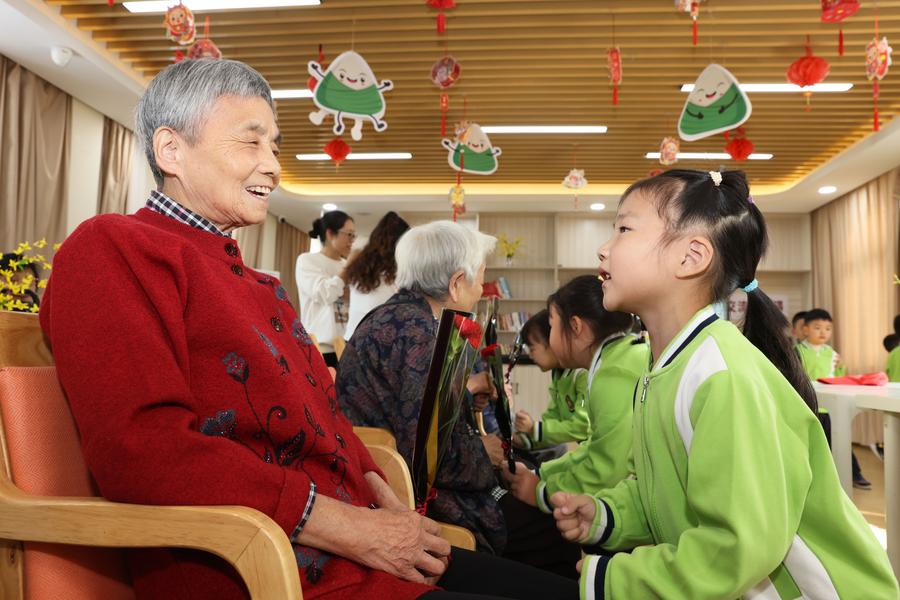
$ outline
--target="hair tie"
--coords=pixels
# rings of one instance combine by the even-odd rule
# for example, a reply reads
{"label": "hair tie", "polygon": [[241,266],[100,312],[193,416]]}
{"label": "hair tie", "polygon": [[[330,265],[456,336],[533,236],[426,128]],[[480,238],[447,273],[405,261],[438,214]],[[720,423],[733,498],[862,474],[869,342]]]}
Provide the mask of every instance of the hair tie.
{"label": "hair tie", "polygon": [[758,281],[755,277],[750,283],[745,286],[741,288],[744,292],[748,294],[753,291],[757,289],[759,285]]}
{"label": "hair tie", "polygon": [[710,178],[711,178],[715,186],[715,187],[719,187],[723,179],[722,174],[718,171],[709,171]]}

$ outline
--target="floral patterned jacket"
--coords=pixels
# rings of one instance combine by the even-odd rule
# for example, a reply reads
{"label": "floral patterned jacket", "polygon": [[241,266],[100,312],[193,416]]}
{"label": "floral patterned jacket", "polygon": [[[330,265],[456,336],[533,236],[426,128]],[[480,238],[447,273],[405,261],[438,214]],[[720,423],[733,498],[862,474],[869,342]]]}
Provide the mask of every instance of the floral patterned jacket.
{"label": "floral patterned jacket", "polygon": [[[392,432],[396,438],[399,451],[411,467],[420,409],[436,334],[437,323],[425,298],[421,293],[402,289],[387,302],[374,310],[360,323],[342,355],[336,383],[337,396],[343,413],[356,425],[384,428]],[[505,520],[497,499],[498,483],[485,448],[469,416],[472,411],[464,409],[438,473],[435,485],[437,497],[428,504],[427,516],[464,527],[474,532],[479,550],[501,554],[506,544]]]}

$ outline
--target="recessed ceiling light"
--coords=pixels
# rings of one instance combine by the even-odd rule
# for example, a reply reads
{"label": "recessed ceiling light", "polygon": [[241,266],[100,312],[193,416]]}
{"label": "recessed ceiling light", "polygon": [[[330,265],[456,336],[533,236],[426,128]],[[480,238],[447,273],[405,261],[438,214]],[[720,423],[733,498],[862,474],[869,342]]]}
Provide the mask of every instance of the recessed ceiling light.
{"label": "recessed ceiling light", "polygon": [[[346,156],[346,160],[408,160],[412,158],[412,154],[408,152],[365,153],[352,152]],[[296,155],[297,159],[303,161],[329,161],[333,159],[326,154],[323,153],[319,154],[300,154]]]}
{"label": "recessed ceiling light", "polygon": [[[784,83],[741,83],[740,88],[744,91],[750,93],[754,92],[767,93],[786,93],[809,92],[844,92],[848,91],[853,87],[854,83],[823,83],[815,84],[811,86],[801,87],[794,84]],[[684,84],[680,87],[682,92],[691,92],[694,88],[694,84]]]}
{"label": "recessed ceiling light", "polygon": [[337,205],[333,203],[326,203],[322,205],[322,209],[325,211],[333,211],[338,209]]}
{"label": "recessed ceiling light", "polygon": [[271,90],[272,98],[277,100],[280,99],[289,99],[312,98],[314,93],[308,89],[284,89],[282,90]]}
{"label": "recessed ceiling light", "polygon": [[[731,160],[731,156],[726,153],[713,153],[691,152],[680,152],[676,155],[678,159],[711,160]],[[747,157],[751,160],[769,160],[773,158],[773,154],[769,153],[754,153]],[[644,158],[651,159],[660,159],[660,152],[647,152]]]}
{"label": "recessed ceiling light", "polygon": [[483,126],[482,131],[489,134],[599,134],[606,133],[608,128],[602,125],[591,126],[579,125],[509,125],[505,126]]}
{"label": "recessed ceiling light", "polygon": [[[304,6],[317,6],[321,4],[321,0],[184,0],[184,4],[194,11],[210,11],[252,8],[256,9],[269,8],[278,8]],[[164,13],[174,4],[174,0],[136,0],[123,2],[123,6],[132,13]]]}
{"label": "recessed ceiling light", "polygon": [[830,185],[826,186],[823,186],[818,189],[818,193],[824,195],[832,194],[833,193],[837,191],[837,190],[836,186]]}
{"label": "recessed ceiling light", "polygon": [[592,203],[589,208],[593,211],[601,211],[605,209],[605,204],[601,203]]}

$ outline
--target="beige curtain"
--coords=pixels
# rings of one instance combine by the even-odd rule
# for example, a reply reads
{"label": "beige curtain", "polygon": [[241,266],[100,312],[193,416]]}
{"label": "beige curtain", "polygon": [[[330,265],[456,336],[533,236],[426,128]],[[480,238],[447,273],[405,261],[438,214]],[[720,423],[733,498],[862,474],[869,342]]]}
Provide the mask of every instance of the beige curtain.
{"label": "beige curtain", "polygon": [[262,253],[263,232],[264,222],[259,224],[238,228],[234,233],[234,237],[241,251],[244,264],[254,268],[259,268],[258,263]]}
{"label": "beige curtain", "polygon": [[31,242],[44,238],[51,242],[62,242],[66,232],[66,203],[65,196],[71,97],[16,63],[0,55],[0,250],[8,251],[24,240]]}
{"label": "beige curtain", "polygon": [[132,161],[135,137],[131,131],[108,117],[104,117],[103,141],[101,155],[100,177],[98,197],[98,214],[112,213],[126,214],[129,184],[131,179]]}
{"label": "beige curtain", "polygon": [[[834,334],[833,345],[841,355],[850,374],[884,370],[886,357],[881,340],[890,331],[893,317],[900,311],[900,286],[892,285],[893,275],[900,272],[900,190],[897,185],[897,170],[889,172],[812,213],[813,275],[813,305],[830,311],[834,319]],[[853,442],[867,444],[883,439],[881,413],[865,411],[854,420]]]}
{"label": "beige curtain", "polygon": [[310,239],[307,234],[279,218],[277,229],[275,253],[275,269],[279,271],[281,283],[287,292],[294,307],[299,313],[299,299],[295,276],[295,265],[298,255],[309,251],[310,245]]}

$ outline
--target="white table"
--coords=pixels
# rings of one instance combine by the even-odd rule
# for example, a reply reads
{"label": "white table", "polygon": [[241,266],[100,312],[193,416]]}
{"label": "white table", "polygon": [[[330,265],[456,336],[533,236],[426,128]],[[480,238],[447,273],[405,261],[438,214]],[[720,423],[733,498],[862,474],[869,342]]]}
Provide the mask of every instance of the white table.
{"label": "white table", "polygon": [[838,385],[830,385],[813,382],[817,397],[820,408],[827,409],[831,420],[831,449],[842,487],[848,496],[852,498],[853,489],[852,480],[852,420],[860,411],[856,404],[855,399],[864,386]]}
{"label": "white table", "polygon": [[[840,466],[846,462],[846,474],[850,476],[849,452],[852,417],[860,410],[871,409],[883,412],[885,431],[884,444],[885,496],[887,540],[887,552],[895,574],[900,578],[900,384],[894,383],[885,386],[838,386],[815,384],[817,395],[822,406],[828,409],[832,416],[832,449],[843,485],[844,477]],[[841,449],[836,444],[839,435],[841,440]]]}

